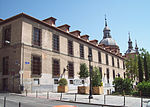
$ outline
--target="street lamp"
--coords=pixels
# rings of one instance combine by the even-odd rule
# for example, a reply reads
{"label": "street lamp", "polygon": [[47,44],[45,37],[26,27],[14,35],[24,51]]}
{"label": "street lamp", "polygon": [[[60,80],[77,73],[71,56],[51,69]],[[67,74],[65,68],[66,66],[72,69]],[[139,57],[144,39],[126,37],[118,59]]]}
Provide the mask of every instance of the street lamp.
{"label": "street lamp", "polygon": [[91,67],[92,55],[90,53],[88,56],[89,62],[89,66],[90,78],[90,86],[89,95],[89,99],[93,99],[92,92],[92,74]]}

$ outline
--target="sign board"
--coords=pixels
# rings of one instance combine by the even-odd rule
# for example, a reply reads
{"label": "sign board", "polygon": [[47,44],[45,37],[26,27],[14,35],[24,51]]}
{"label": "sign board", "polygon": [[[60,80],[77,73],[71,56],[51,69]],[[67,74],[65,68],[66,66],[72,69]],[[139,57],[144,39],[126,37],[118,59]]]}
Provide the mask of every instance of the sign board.
{"label": "sign board", "polygon": [[82,85],[82,80],[78,79],[74,79],[73,84],[76,85]]}
{"label": "sign board", "polygon": [[25,64],[31,64],[29,62],[25,62]]}

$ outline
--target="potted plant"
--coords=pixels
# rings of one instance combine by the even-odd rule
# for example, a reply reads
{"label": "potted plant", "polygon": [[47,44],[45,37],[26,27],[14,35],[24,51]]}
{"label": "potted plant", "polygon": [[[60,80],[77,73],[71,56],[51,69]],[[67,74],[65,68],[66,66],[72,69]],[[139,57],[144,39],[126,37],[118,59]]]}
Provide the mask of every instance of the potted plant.
{"label": "potted plant", "polygon": [[89,76],[88,68],[86,64],[84,63],[83,62],[80,66],[80,70],[79,75],[80,77],[79,78],[83,80],[83,86],[78,86],[78,93],[81,94],[88,94],[89,92],[89,87],[85,86],[85,81],[84,83],[85,79]]}
{"label": "potted plant", "polygon": [[93,94],[99,94],[97,95],[102,94],[103,94],[103,85],[101,77],[102,79],[102,77],[100,73],[98,68],[96,67],[94,67],[92,74],[92,84],[93,90]]}
{"label": "potted plant", "polygon": [[65,78],[61,78],[58,83],[59,84],[58,88],[58,92],[64,93],[68,92],[68,84],[67,86],[68,83],[66,79]]}

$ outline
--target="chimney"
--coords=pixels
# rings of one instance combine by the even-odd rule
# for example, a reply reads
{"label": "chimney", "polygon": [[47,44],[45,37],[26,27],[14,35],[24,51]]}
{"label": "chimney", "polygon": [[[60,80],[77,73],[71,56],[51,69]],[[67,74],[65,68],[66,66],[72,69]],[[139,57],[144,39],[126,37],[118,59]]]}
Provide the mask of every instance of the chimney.
{"label": "chimney", "polygon": [[95,44],[95,46],[98,42],[98,40],[94,39],[96,40],[91,40],[88,42]]}
{"label": "chimney", "polygon": [[55,21],[58,20],[53,17],[52,17],[42,20],[52,26],[55,26]]}
{"label": "chimney", "polygon": [[4,20],[0,18],[0,22],[2,22]]}
{"label": "chimney", "polygon": [[87,35],[82,35],[81,38],[87,41],[88,39],[89,41],[89,36]]}
{"label": "chimney", "polygon": [[70,33],[77,37],[80,37],[80,33],[82,33],[78,30],[77,30],[70,32]]}
{"label": "chimney", "polygon": [[66,24],[56,27],[64,31],[69,33],[69,30],[70,26]]}

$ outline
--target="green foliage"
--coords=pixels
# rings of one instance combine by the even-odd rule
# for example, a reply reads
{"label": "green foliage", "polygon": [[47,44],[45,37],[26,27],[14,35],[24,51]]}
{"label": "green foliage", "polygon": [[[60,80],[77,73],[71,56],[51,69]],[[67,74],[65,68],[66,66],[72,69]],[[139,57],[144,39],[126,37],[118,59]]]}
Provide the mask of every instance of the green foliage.
{"label": "green foliage", "polygon": [[66,86],[68,83],[66,79],[65,78],[61,78],[58,83],[60,86]]}
{"label": "green foliage", "polygon": [[143,73],[142,62],[141,57],[142,56],[138,55],[138,66],[139,78],[139,82],[142,82],[143,80]]}
{"label": "green foliage", "polygon": [[131,95],[135,96],[139,96],[141,94],[139,92],[134,90],[134,91],[131,92]]}
{"label": "green foliage", "polygon": [[145,74],[145,81],[146,81],[150,80],[150,53],[143,48],[141,49],[140,50],[141,53],[140,54],[142,62],[142,67],[145,69],[142,69],[144,74]]}
{"label": "green foliage", "polygon": [[132,56],[134,55],[129,56],[129,58],[125,61],[126,69],[126,75],[133,80],[136,78],[138,78],[140,83],[141,82],[144,80],[143,78],[143,74],[145,74],[145,78],[146,81],[150,80],[150,56],[149,52],[142,48],[141,50],[140,48],[140,51],[138,55]]}
{"label": "green foliage", "polygon": [[128,78],[125,78],[123,81],[123,90],[124,90],[126,94],[130,94],[133,89],[132,80]]}
{"label": "green foliage", "polygon": [[125,61],[126,68],[126,72],[127,76],[131,78],[132,80],[136,77],[138,77],[138,62],[137,55],[133,55],[135,56],[129,56],[128,60]]}
{"label": "green foliage", "polygon": [[123,94],[123,90],[125,93],[126,94],[130,94],[132,91],[133,90],[132,85],[132,80],[128,78],[123,79],[119,77],[120,78],[115,78],[115,81],[114,79],[113,84],[115,88],[115,92],[122,94]]}
{"label": "green foliage", "polygon": [[149,77],[147,64],[147,57],[148,56],[144,55],[144,65],[145,77],[145,81],[148,81]]}
{"label": "green foliage", "polygon": [[92,72],[92,86],[94,87],[98,86],[102,86],[103,84],[102,85],[101,75],[98,68],[96,67],[95,66]]}
{"label": "green foliage", "polygon": [[148,81],[145,81],[138,83],[137,88],[139,93],[141,91],[143,96],[147,96],[150,97],[150,82]]}
{"label": "green foliage", "polygon": [[80,78],[85,79],[89,76],[88,68],[86,64],[84,63],[80,65],[80,73],[79,71]]}
{"label": "green foliage", "polygon": [[119,77],[120,78],[115,78],[115,81],[114,79],[113,83],[115,90],[115,92],[122,93],[123,93],[123,88],[122,83],[123,85],[123,79]]}

